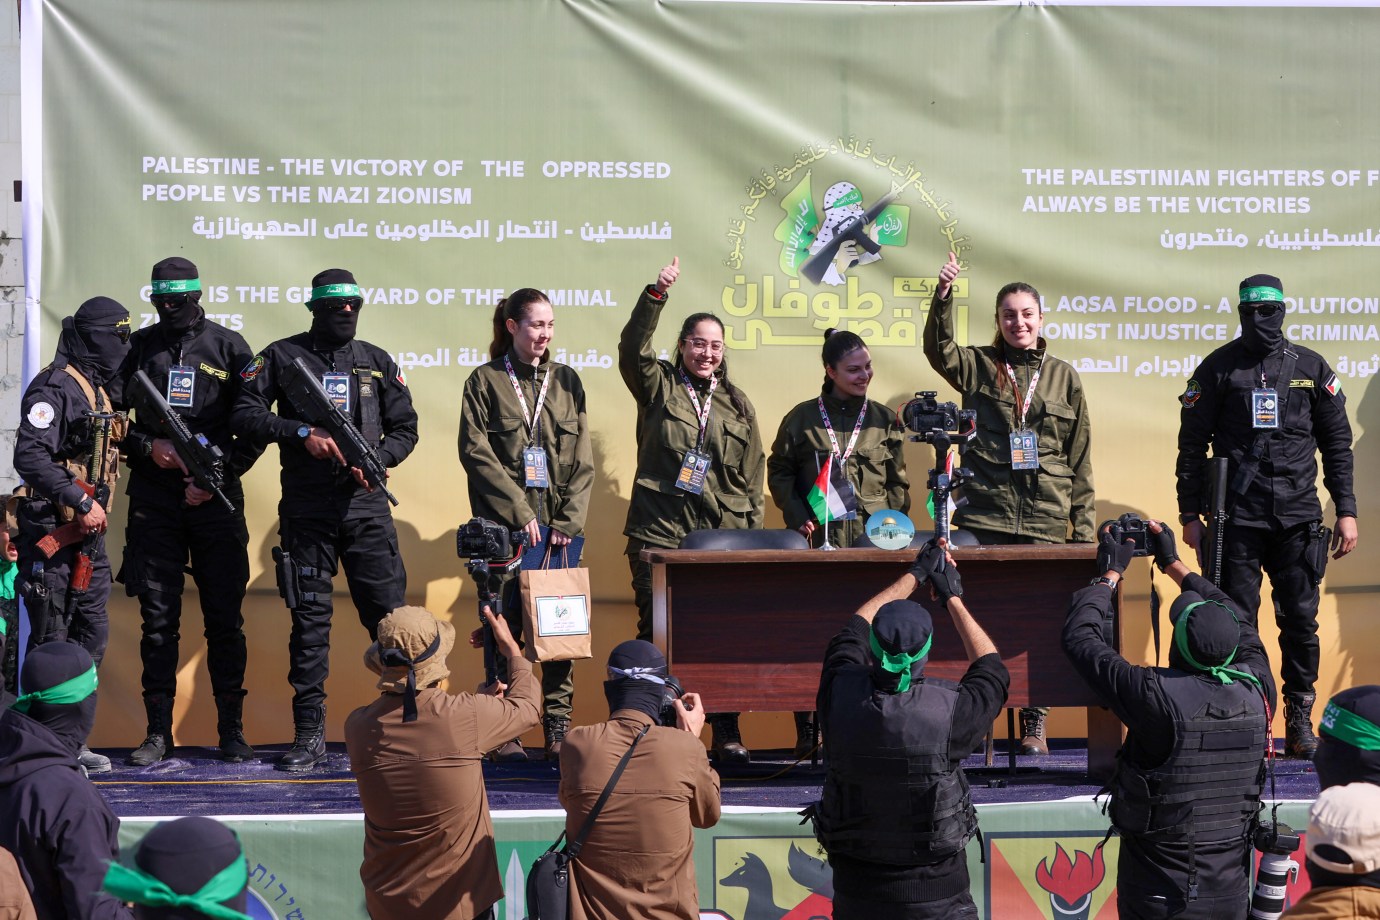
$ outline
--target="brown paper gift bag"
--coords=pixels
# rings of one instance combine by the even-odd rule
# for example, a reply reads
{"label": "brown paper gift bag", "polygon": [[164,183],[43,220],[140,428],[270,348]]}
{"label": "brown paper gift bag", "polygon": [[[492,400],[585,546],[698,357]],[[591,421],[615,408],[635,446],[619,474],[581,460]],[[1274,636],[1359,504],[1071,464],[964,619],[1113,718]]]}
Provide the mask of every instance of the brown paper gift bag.
{"label": "brown paper gift bag", "polygon": [[592,657],[591,614],[589,575],[586,568],[567,568],[564,549],[560,555],[560,567],[552,567],[552,548],[549,544],[540,568],[523,570],[519,575],[525,645],[524,653],[528,660],[535,662],[584,659]]}

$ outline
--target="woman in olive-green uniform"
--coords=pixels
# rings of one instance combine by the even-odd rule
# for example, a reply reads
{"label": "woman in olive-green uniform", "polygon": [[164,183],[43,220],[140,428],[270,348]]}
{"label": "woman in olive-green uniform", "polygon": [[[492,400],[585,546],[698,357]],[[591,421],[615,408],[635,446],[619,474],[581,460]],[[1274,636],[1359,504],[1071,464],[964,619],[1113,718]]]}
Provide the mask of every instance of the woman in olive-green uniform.
{"label": "woman in olive-green uniform", "polygon": [[[924,332],[924,350],[931,366],[962,395],[964,408],[976,410],[977,434],[963,452],[963,466],[973,472],[973,487],[965,489],[967,504],[956,512],[954,522],[985,544],[1095,542],[1095,503],[1091,457],[1091,423],[1079,374],[1070,364],[1050,355],[1040,334],[1042,315],[1038,291],[1020,281],[1003,286],[996,298],[998,334],[990,346],[959,346],[955,339],[951,287],[961,268],[952,252],[942,269]],[[1022,709],[1022,753],[1047,754],[1044,732],[1045,709]]]}
{"label": "woman in olive-green uniform", "polygon": [[[554,332],[553,310],[544,293],[533,289],[519,289],[499,303],[494,315],[494,339],[489,352],[493,360],[475,369],[465,383],[458,442],[460,458],[467,475],[472,514],[528,534],[528,546],[540,546],[543,527],[556,554],[584,529],[594,478],[593,456],[587,430],[585,392],[576,370],[550,361],[549,344]],[[566,660],[541,663],[547,758],[555,758],[570,722],[573,694],[572,663]],[[515,636],[521,636],[521,610],[515,577],[503,585],[503,611]],[[526,759],[516,738],[498,750],[502,760]]]}
{"label": "woman in olive-green uniform", "polygon": [[904,436],[891,409],[865,397],[873,375],[870,353],[862,339],[853,332],[830,330],[826,335],[822,356],[826,374],[820,395],[795,406],[782,421],[767,465],[768,484],[774,501],[781,510],[787,526],[800,532],[816,546],[823,544],[823,524],[806,499],[826,458],[831,457],[853,491],[855,518],[828,521],[829,542],[836,547],[851,547],[863,533],[868,516],[879,510],[909,511],[910,499],[903,452]]}
{"label": "woman in olive-green uniform", "polygon": [[[655,283],[646,287],[621,335],[619,345],[619,371],[637,403],[637,471],[624,532],[639,618],[638,639],[652,640],[652,591],[650,566],[638,558],[644,547],[675,548],[692,530],[761,528],[764,517],[763,479],[764,457],[757,417],[747,397],[730,381],[724,359],[723,323],[707,312],[690,315],[681,326],[673,361],[659,360],[651,341],[679,270],[678,259],[661,270]],[[728,759],[745,763],[749,756],[738,740],[736,715],[711,714],[715,751]]]}

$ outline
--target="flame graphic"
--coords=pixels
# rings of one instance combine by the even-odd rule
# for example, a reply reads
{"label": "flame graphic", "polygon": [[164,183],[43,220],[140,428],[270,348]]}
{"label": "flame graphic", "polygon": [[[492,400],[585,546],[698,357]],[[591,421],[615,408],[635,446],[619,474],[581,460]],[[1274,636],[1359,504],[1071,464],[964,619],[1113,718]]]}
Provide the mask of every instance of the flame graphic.
{"label": "flame graphic", "polygon": [[1057,852],[1052,870],[1047,866],[1048,859],[1042,860],[1036,872],[1036,880],[1040,887],[1070,905],[1074,904],[1097,888],[1104,879],[1105,871],[1101,847],[1095,847],[1092,856],[1082,851],[1075,851],[1076,860],[1071,860],[1062,846],[1056,843]]}

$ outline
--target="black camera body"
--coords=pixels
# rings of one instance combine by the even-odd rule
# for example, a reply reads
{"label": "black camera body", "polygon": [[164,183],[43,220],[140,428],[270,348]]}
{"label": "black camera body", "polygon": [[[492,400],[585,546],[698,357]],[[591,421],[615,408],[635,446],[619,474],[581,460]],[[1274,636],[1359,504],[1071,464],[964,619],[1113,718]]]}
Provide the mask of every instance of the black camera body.
{"label": "black camera body", "polygon": [[1298,851],[1302,836],[1288,825],[1271,821],[1258,824],[1253,834],[1252,841],[1253,847],[1263,854],[1286,856]]}
{"label": "black camera body", "polygon": [[1249,916],[1252,920],[1279,920],[1285,909],[1288,884],[1298,876],[1299,864],[1290,856],[1298,850],[1301,837],[1290,826],[1271,820],[1257,825],[1252,836],[1252,844],[1260,854],[1250,905]]}
{"label": "black camera body", "polygon": [[511,531],[499,524],[482,518],[474,518],[458,527],[456,535],[458,557],[493,562],[510,560],[521,546],[525,546],[526,531]]}
{"label": "black camera body", "polygon": [[951,436],[965,434],[975,427],[975,410],[961,410],[954,402],[938,402],[937,391],[921,391],[901,409],[902,420],[908,429],[920,435],[922,440],[930,441],[936,433],[944,433]]}
{"label": "black camera body", "polygon": [[668,674],[664,677],[663,696],[659,717],[659,724],[665,727],[674,728],[678,727],[678,715],[674,702],[682,697],[684,693],[682,686],[676,678]]}
{"label": "black camera body", "polygon": [[1134,546],[1133,557],[1150,556],[1152,551],[1149,545],[1149,532],[1145,521],[1133,512],[1127,512],[1116,519],[1104,522],[1099,528],[1099,533],[1105,532],[1110,534],[1115,542],[1120,544],[1130,540]]}

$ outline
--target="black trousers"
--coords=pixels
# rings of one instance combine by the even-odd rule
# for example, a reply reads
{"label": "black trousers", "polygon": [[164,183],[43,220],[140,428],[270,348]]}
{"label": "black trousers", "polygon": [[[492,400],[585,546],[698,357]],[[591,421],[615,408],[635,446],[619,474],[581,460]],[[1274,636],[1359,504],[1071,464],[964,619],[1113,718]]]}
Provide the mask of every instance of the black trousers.
{"label": "black trousers", "polygon": [[[319,708],[325,701],[324,687],[329,671],[329,646],[332,610],[332,583],[341,563],[360,621],[373,641],[382,618],[405,603],[406,574],[391,516],[383,516],[344,521],[304,518],[281,519],[279,532],[281,543],[296,565],[301,600],[291,613],[289,682],[294,690],[294,712]],[[363,648],[351,651],[362,656]]]}
{"label": "black trousers", "polygon": [[[248,534],[242,510],[231,514],[216,499],[194,507],[170,507],[132,500],[127,526],[124,559],[117,579],[125,585],[126,595],[139,598],[142,623],[140,649],[144,698],[175,695],[183,595],[187,562],[199,592],[207,649],[207,663],[214,694],[242,695],[247,656],[241,608],[249,575],[247,547]],[[231,493],[230,498],[242,508],[242,496]]]}
{"label": "black trousers", "polygon": [[1260,601],[1262,570],[1270,576],[1275,614],[1280,633],[1282,689],[1286,694],[1312,692],[1317,678],[1320,652],[1317,636],[1317,616],[1319,593],[1316,576],[1306,561],[1305,552],[1314,523],[1306,523],[1283,529],[1228,525],[1224,533],[1223,589],[1233,600],[1246,620],[1255,625]]}
{"label": "black trousers", "polygon": [[638,609],[638,626],[636,638],[648,642],[652,641],[653,633],[653,595],[651,569],[650,564],[642,561],[637,551],[628,554],[629,563],[636,605]]}

